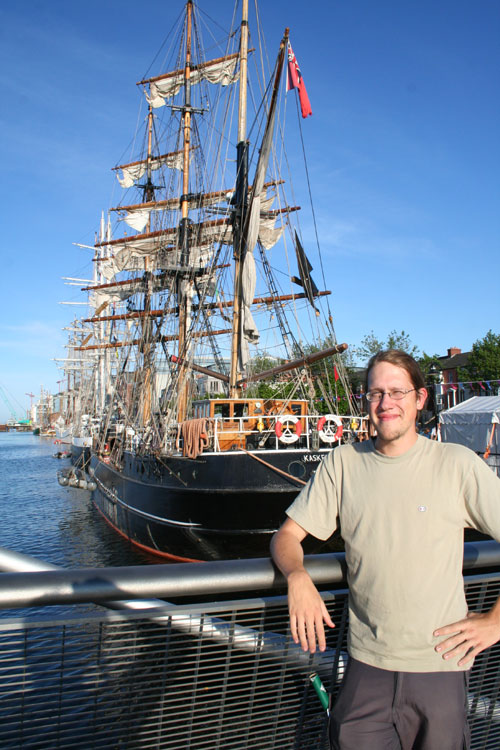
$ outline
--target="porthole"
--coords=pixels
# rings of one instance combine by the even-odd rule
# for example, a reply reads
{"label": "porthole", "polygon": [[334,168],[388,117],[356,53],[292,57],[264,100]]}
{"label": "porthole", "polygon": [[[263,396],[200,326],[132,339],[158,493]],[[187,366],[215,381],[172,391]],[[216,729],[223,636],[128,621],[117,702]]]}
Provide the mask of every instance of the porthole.
{"label": "porthole", "polygon": [[288,472],[293,476],[300,479],[304,477],[306,473],[306,469],[304,464],[298,461],[292,461],[288,466]]}

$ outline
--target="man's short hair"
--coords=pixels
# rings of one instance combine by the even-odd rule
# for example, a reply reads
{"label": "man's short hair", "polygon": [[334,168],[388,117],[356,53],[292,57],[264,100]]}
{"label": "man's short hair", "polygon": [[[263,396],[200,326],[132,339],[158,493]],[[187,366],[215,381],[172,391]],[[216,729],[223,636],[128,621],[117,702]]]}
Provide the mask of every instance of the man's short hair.
{"label": "man's short hair", "polygon": [[413,357],[404,351],[395,349],[381,350],[370,358],[366,371],[365,380],[365,390],[368,390],[368,384],[370,372],[375,365],[381,362],[385,362],[401,368],[407,372],[414,387],[417,391],[421,389],[425,388],[425,380],[419,365]]}

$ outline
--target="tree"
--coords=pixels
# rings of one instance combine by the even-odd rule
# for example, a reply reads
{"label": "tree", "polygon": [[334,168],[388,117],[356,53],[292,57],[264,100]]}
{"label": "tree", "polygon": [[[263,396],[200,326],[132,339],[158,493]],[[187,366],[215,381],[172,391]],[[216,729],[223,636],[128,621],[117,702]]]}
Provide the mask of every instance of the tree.
{"label": "tree", "polygon": [[[285,399],[291,397],[312,399],[318,414],[337,413],[341,415],[352,413],[350,380],[354,371],[352,356],[348,352],[327,357],[288,373],[279,374],[269,379],[250,383],[246,392],[248,397],[266,399],[278,398]],[[251,373],[259,373],[270,370],[277,365],[283,364],[286,360],[274,358],[263,350],[253,358],[251,364]],[[297,359],[333,347],[336,342],[328,337],[316,344],[307,344],[293,349],[292,358]],[[302,379],[301,388],[297,391],[296,378]],[[307,370],[308,376],[303,375]]]}
{"label": "tree", "polygon": [[422,356],[418,358],[418,362],[425,379],[426,384],[435,384],[440,382],[440,373],[441,367],[439,354],[429,355],[425,352],[423,352]]}
{"label": "tree", "polygon": [[283,362],[283,359],[274,357],[264,350],[256,352],[258,353],[252,358],[249,369],[252,374],[263,372],[269,370]]}
{"label": "tree", "polygon": [[[278,365],[284,363],[282,358],[277,359],[264,350],[258,352],[252,359],[249,369],[249,373],[255,374],[267,371]],[[248,397],[265,399],[276,398],[278,393],[276,393],[277,387],[274,380],[263,380],[249,384],[247,392]]]}
{"label": "tree", "polygon": [[471,352],[469,356],[467,366],[459,370],[458,376],[460,380],[481,381],[500,380],[500,334],[494,334],[490,328],[483,339],[479,339],[473,344]]}
{"label": "tree", "polygon": [[436,385],[440,382],[441,376],[441,362],[438,354],[430,355],[423,351],[422,356],[417,360],[424,377],[428,394],[428,398],[420,416],[421,425],[428,426],[434,425],[439,410]]}
{"label": "tree", "polygon": [[[350,414],[353,410],[350,402],[351,392],[351,384],[350,386],[352,359],[350,349],[346,352],[328,357],[311,364],[307,368],[311,377],[314,390],[314,404],[319,414],[326,414],[332,411],[341,415]],[[333,347],[336,343],[330,336],[315,344],[306,344],[294,354],[298,357],[310,355],[322,350]]]}
{"label": "tree", "polygon": [[394,328],[388,335],[385,341],[378,338],[373,331],[363,337],[360,345],[355,350],[357,359],[364,363],[373,355],[381,350],[392,349],[398,349],[404,351],[413,356],[417,355],[418,351],[418,347],[412,343],[409,335],[403,330],[398,333]]}

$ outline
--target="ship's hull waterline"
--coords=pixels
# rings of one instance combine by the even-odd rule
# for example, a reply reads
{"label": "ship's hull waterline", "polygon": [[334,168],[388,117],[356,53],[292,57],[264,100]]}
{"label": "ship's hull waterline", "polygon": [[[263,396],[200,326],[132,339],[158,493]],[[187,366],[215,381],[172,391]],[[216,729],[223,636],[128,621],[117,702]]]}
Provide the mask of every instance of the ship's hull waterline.
{"label": "ship's hull waterline", "polygon": [[118,470],[95,455],[90,458],[89,472],[97,486],[92,495],[94,505],[115,529],[132,543],[153,554],[173,559],[188,561],[264,557],[268,556],[271,537],[285,518],[286,510],[327,452],[288,449],[282,451],[260,452],[256,459],[247,453],[205,454],[194,460],[179,456],[155,458],[148,456],[143,459],[131,453],[124,453],[123,466]]}

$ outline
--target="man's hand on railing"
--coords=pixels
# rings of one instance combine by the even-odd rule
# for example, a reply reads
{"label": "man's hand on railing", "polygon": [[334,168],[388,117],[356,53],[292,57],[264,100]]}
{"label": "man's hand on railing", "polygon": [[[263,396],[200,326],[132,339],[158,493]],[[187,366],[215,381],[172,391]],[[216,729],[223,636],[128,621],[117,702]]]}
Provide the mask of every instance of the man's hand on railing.
{"label": "man's hand on railing", "polygon": [[304,558],[302,542],[307,535],[306,531],[291,518],[287,519],[274,536],[271,542],[271,551],[274,561],[286,578],[288,585],[288,597],[291,633],[295,643],[300,644],[303,650],[315,653],[317,641],[320,650],[324,652],[326,645],[324,622],[331,628],[335,627],[323,601],[310,576],[304,567]]}
{"label": "man's hand on railing", "polygon": [[324,623],[331,628],[335,627],[324,602],[306,570],[296,570],[288,576],[288,596],[291,634],[295,643],[300,645],[304,651],[316,652],[316,643],[321,651],[325,651],[326,645]]}

